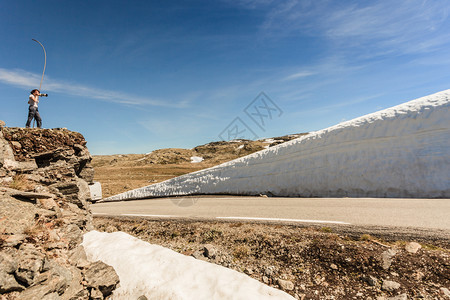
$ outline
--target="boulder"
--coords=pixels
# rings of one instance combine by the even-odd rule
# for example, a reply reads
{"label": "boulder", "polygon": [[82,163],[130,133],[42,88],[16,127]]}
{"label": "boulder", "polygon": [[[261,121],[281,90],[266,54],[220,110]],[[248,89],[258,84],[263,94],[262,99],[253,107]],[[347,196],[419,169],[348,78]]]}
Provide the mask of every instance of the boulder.
{"label": "boulder", "polygon": [[112,294],[112,293],[120,281],[118,276],[112,267],[100,261],[97,261],[88,266],[84,272],[84,276],[88,287],[100,291],[104,297],[106,297]]}

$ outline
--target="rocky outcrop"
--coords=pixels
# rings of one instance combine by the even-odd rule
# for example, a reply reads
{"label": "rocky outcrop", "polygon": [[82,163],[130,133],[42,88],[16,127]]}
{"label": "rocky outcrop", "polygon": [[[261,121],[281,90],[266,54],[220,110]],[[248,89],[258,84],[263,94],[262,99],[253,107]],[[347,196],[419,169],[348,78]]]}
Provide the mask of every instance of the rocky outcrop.
{"label": "rocky outcrop", "polygon": [[[86,146],[86,142],[81,134],[64,129],[30,129],[1,127],[0,136],[0,293],[8,299],[104,299],[109,297],[118,284],[119,279],[111,267],[99,262],[89,263],[83,248],[80,244],[84,233],[93,229],[92,218],[89,207],[90,196],[89,185],[93,180],[93,169],[90,164],[92,159]],[[97,280],[94,274],[108,274]]]}

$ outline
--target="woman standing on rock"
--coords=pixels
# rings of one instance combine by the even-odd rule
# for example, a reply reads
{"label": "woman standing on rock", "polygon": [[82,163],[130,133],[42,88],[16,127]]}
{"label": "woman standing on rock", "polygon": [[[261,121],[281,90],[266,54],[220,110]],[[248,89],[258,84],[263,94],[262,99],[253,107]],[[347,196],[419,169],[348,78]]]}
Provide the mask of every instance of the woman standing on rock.
{"label": "woman standing on rock", "polygon": [[41,129],[42,121],[38,109],[38,107],[40,92],[38,89],[33,89],[30,93],[28,104],[29,104],[29,109],[28,118],[26,124],[26,128],[29,128],[32,120],[35,119],[37,123],[37,127]]}

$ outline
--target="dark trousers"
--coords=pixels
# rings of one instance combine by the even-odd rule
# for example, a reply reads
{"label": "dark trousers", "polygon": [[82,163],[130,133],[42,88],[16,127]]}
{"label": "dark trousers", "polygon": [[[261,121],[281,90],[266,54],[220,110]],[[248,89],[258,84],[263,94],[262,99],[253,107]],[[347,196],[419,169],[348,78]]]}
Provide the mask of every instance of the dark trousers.
{"label": "dark trousers", "polygon": [[26,124],[26,128],[30,127],[31,122],[33,119],[34,118],[36,120],[38,129],[39,128],[41,128],[42,124],[42,120],[39,113],[38,108],[32,105],[30,105],[29,108],[28,118]]}

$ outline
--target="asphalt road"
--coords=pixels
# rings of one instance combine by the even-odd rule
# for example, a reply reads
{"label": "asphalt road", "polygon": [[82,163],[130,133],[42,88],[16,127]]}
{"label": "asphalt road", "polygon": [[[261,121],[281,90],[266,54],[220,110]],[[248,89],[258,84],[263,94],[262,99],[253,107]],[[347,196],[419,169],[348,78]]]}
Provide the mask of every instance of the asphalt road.
{"label": "asphalt road", "polygon": [[296,198],[225,196],[193,196],[189,197],[165,198],[115,202],[110,202],[93,204],[91,208],[94,215],[134,216],[157,218],[176,218],[257,221],[315,224],[366,226],[402,227],[450,231],[450,199],[414,199],[380,198]]}

